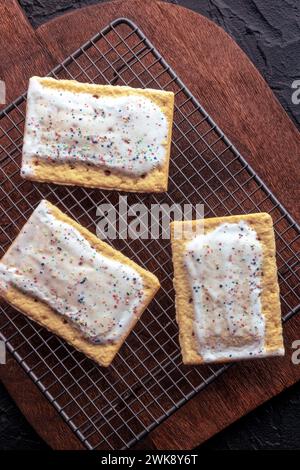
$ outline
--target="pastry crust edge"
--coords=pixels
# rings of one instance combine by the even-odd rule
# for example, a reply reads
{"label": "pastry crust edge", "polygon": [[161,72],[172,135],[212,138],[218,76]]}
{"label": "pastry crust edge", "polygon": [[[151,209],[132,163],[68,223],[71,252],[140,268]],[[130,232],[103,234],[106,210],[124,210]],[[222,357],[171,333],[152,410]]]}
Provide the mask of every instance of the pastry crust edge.
{"label": "pastry crust edge", "polygon": [[[21,170],[21,176],[25,179],[38,182],[45,182],[63,185],[79,186],[133,192],[165,192],[168,188],[169,169],[170,159],[172,130],[174,107],[174,93],[167,91],[147,89],[139,89],[123,86],[101,85],[80,83],[74,80],[58,80],[48,77],[31,77],[36,79],[44,85],[53,88],[61,89],[78,93],[82,92],[89,93],[93,95],[98,94],[104,96],[118,96],[141,95],[149,98],[159,106],[167,119],[168,125],[168,134],[167,139],[164,145],[165,149],[165,158],[162,166],[155,168],[143,177],[131,177],[114,171],[77,162],[72,164],[68,163],[58,163],[43,161],[37,158],[32,161],[34,172],[30,174],[23,175]],[[25,119],[24,142],[26,138],[27,127]],[[109,176],[106,171],[110,171]]]}
{"label": "pastry crust edge", "polygon": [[[100,253],[109,258],[114,259],[131,267],[137,271],[142,277],[144,285],[144,299],[137,313],[133,318],[127,330],[117,343],[97,344],[93,344],[83,337],[79,330],[70,323],[67,322],[64,316],[56,312],[45,303],[26,294],[14,287],[0,293],[1,297],[5,299],[9,304],[20,312],[58,336],[62,338],[75,348],[100,365],[106,367],[110,365],[115,356],[154,296],[160,287],[159,281],[155,275],[146,270],[114,248],[102,241],[87,229],[65,214],[59,209],[48,201],[46,202],[52,214],[59,220],[66,222],[78,230],[95,249]],[[17,237],[7,252],[7,254],[17,239]],[[1,261],[5,264],[5,254]]]}
{"label": "pastry crust edge", "polygon": [[[211,231],[221,224],[238,222],[244,220],[252,226],[259,236],[263,249],[263,270],[261,303],[262,301],[262,312],[265,318],[265,344],[266,354],[262,357],[276,355],[284,355],[284,347],[282,333],[281,311],[276,260],[275,255],[276,251],[272,217],[266,213],[251,214],[210,218],[187,222],[175,221],[171,223],[171,234],[172,256],[174,271],[174,277],[173,281],[175,292],[176,320],[179,327],[179,340],[181,348],[183,363],[188,365],[205,363],[197,349],[197,342],[193,332],[193,322],[194,314],[193,303],[188,302],[192,297],[192,293],[187,272],[184,263],[185,246],[190,239],[183,234],[182,240],[175,237],[175,230],[184,230],[188,225],[194,230],[203,228],[205,233]],[[213,362],[230,362],[231,358],[225,357]]]}

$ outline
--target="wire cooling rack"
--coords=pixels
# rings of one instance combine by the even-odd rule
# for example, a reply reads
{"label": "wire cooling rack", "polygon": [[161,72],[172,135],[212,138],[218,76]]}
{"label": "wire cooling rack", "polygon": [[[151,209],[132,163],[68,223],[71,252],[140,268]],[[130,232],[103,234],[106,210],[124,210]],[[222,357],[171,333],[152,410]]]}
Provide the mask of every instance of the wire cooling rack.
{"label": "wire cooling rack", "polygon": [[[162,288],[140,320],[111,366],[107,369],[101,368],[58,338],[14,310],[5,303],[1,302],[0,330],[8,348],[85,445],[90,449],[117,449],[130,447],[195,394],[217,378],[229,366],[208,366],[188,367],[182,365],[175,319],[170,240],[112,240],[113,245],[157,275],[161,282]],[[51,76],[95,83],[105,83],[172,90],[176,94],[169,190],[167,194],[128,194],[128,204],[177,203],[204,203],[206,217],[265,211],[272,215],[276,232],[277,252],[283,319],[287,321],[299,308],[299,228],[196,100],[136,25],[126,19],[117,19],[53,70]],[[118,193],[81,188],[31,183],[20,178],[20,166],[26,99],[24,94],[0,113],[1,230],[0,235],[2,256],[41,199],[47,198],[90,230],[95,231],[97,203],[118,203]]]}

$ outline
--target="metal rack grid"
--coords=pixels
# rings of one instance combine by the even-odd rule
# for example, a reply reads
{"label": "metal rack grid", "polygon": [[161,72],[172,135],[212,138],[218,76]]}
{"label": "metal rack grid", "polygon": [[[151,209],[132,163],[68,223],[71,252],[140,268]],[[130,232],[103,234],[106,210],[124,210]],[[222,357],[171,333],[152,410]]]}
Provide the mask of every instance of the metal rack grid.
{"label": "metal rack grid", "polygon": [[[111,366],[103,370],[63,341],[32,322],[3,302],[1,303],[0,330],[8,348],[85,445],[90,449],[130,447],[195,394],[217,378],[229,366],[210,366],[190,367],[182,366],[175,319],[170,243],[168,239],[152,240],[116,240],[111,243],[134,260],[142,264],[160,278],[162,288],[140,320]],[[49,75],[58,78],[69,78],[95,83],[105,83],[172,90],[176,94],[169,190],[167,194],[128,194],[128,203],[205,203],[205,216],[215,216],[265,211],[272,215],[275,227],[283,319],[287,320],[298,311],[300,299],[299,284],[299,228],[285,210],[257,176],[136,25],[126,19],[119,19],[113,22],[52,71]],[[22,96],[0,113],[0,201],[2,210],[0,233],[1,246],[0,257],[4,253],[41,199],[46,198],[88,228],[95,232],[96,205],[105,202],[117,203],[118,193],[81,188],[31,183],[20,178],[20,166],[26,95]]]}

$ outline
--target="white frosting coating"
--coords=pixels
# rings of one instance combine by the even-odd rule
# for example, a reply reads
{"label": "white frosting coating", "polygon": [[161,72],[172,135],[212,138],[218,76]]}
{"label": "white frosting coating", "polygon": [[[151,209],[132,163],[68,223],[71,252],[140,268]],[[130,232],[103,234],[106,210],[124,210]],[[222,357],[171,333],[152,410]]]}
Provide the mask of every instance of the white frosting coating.
{"label": "white frosting coating", "polygon": [[116,342],[126,332],[138,308],[143,300],[143,282],[141,276],[132,268],[117,261],[104,256],[94,249],[78,230],[67,223],[59,220],[53,216],[46,202],[42,201],[36,209],[15,242],[3,258],[0,264],[0,290],[7,289],[11,285],[17,288],[23,292],[44,302],[57,312],[63,315],[79,329],[86,338],[95,343]]}
{"label": "white frosting coating", "polygon": [[95,166],[133,176],[139,176],[149,172],[158,166],[162,165],[166,156],[166,147],[168,132],[168,123],[165,115],[157,104],[147,97],[139,95],[117,96],[104,96],[83,92],[76,93],[62,89],[52,88],[44,84],[35,77],[31,77],[29,84],[27,102],[26,124],[23,149],[23,157],[21,173],[25,176],[34,173],[34,164],[36,160],[69,163],[81,162]]}
{"label": "white frosting coating", "polygon": [[223,223],[213,230],[205,234],[199,235],[187,244],[185,256],[185,261],[193,294],[193,302],[195,318],[194,323],[194,330],[197,341],[199,353],[206,362],[228,359],[240,359],[265,355],[264,346],[265,324],[261,306],[261,276],[263,252],[261,244],[254,229],[244,221],[236,223]]}

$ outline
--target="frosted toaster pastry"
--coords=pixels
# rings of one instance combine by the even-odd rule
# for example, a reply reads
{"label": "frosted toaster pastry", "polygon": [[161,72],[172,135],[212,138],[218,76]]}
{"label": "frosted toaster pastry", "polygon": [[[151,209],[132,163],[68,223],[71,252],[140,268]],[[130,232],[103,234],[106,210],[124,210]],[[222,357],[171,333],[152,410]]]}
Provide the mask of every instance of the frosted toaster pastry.
{"label": "frosted toaster pastry", "polygon": [[81,226],[44,199],[36,209],[0,262],[0,295],[11,305],[52,332],[62,337],[69,343],[102,366],[108,366],[111,362],[129,333],[159,288],[159,282],[156,276],[145,270]]}
{"label": "frosted toaster pastry", "polygon": [[68,80],[57,80],[50,78],[33,77],[29,80],[21,173],[24,178],[42,182],[140,192],[162,192],[167,191],[174,101],[174,93],[165,91],[105,85],[86,84]]}
{"label": "frosted toaster pastry", "polygon": [[275,255],[275,244],[272,218],[266,213],[255,214],[205,219],[192,222],[193,230],[199,229],[197,233],[183,233],[181,240],[179,231],[189,222],[173,222],[171,228],[174,275],[174,284],[176,295],[176,316],[179,327],[179,337],[184,364],[198,364],[212,362],[224,362],[255,357],[284,354],[279,293]]}

